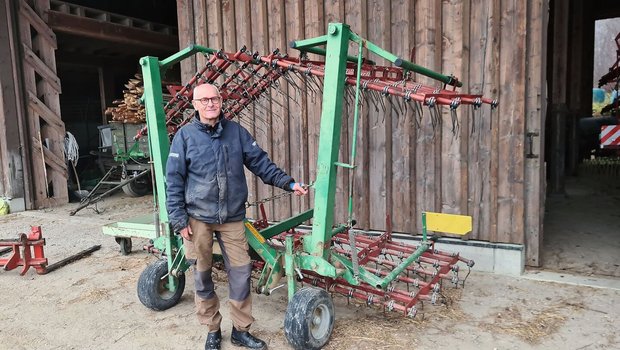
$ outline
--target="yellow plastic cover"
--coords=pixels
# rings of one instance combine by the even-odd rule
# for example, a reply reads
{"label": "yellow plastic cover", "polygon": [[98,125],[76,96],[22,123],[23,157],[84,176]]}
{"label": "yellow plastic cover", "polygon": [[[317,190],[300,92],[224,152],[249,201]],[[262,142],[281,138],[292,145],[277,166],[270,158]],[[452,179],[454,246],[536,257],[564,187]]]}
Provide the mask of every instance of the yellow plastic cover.
{"label": "yellow plastic cover", "polygon": [[447,214],[442,213],[426,212],[426,220],[427,230],[431,231],[462,235],[469,233],[472,229],[472,217],[463,215]]}

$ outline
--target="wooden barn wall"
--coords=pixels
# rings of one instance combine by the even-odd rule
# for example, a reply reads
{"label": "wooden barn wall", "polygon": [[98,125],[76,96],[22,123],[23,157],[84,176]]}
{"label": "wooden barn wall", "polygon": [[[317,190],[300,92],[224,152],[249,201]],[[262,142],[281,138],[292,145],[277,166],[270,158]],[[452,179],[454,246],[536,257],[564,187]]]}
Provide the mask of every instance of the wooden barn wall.
{"label": "wooden barn wall", "polygon": [[[329,22],[349,23],[353,31],[401,57],[409,59],[413,53],[415,63],[446,74],[454,74],[464,82],[463,91],[500,99],[499,108],[492,112],[487,108],[476,111],[466,108],[459,109],[459,129],[453,134],[450,111],[443,111],[441,126],[433,128],[427,111],[419,127],[414,121],[411,109],[403,111],[388,104],[377,111],[374,104],[365,103],[362,108],[356,162],[359,167],[353,172],[355,215],[360,229],[385,230],[387,212],[391,215],[395,232],[419,233],[421,211],[469,214],[474,217],[474,231],[468,238],[497,242],[525,243],[525,233],[537,235],[540,230],[543,199],[541,137],[535,137],[533,150],[540,158],[525,159],[526,132],[542,132],[544,93],[544,53],[547,0],[449,0],[384,1],[264,0],[252,1],[178,0],[180,47],[194,43],[231,52],[244,45],[265,55],[277,48],[298,56],[294,50],[287,49],[288,41],[324,35]],[[298,180],[309,182],[314,180],[321,105],[320,98],[304,87],[298,92],[283,82],[280,87],[290,98],[281,98],[268,106],[273,113],[256,113],[250,130],[272,159]],[[308,207],[313,199],[308,196],[270,202],[266,205],[269,219],[279,220]],[[336,220],[344,221],[346,217],[346,198],[349,190],[348,171],[339,171]],[[341,162],[348,162],[352,120],[349,112],[342,133]],[[258,183],[252,177],[250,202],[276,194],[280,191]],[[182,74],[185,81],[206,61],[203,56],[182,62]],[[419,82],[438,86],[427,78],[419,77]],[[537,251],[538,242],[528,242]]]}
{"label": "wooden barn wall", "polygon": [[24,177],[24,170],[22,160],[22,147],[19,126],[23,117],[23,111],[20,107],[19,89],[16,82],[19,75],[17,66],[19,58],[14,49],[18,39],[15,32],[14,20],[12,15],[14,11],[9,3],[2,1],[0,5],[0,175],[0,197],[25,200]]}
{"label": "wooden barn wall", "polygon": [[67,171],[64,154],[64,140],[65,128],[60,116],[60,106],[59,95],[61,91],[60,81],[56,73],[55,50],[57,46],[55,34],[46,24],[45,19],[49,5],[49,0],[0,0],[0,27],[3,31],[0,35],[0,84],[2,91],[0,98],[0,167],[3,176],[0,195],[10,197],[22,197],[21,207],[27,209],[35,209],[60,205],[68,202]]}

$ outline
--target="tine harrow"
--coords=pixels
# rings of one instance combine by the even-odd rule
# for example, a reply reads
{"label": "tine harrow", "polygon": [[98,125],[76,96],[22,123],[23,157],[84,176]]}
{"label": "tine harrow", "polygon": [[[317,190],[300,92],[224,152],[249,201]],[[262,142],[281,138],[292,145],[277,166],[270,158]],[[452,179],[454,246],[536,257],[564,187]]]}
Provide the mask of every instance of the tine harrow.
{"label": "tine harrow", "polygon": [[[266,56],[260,56],[258,52],[250,53],[244,45],[236,53],[227,53],[221,50],[213,54],[205,54],[208,58],[206,63],[184,86],[169,86],[168,88],[173,97],[164,107],[167,127],[170,139],[175,134],[177,129],[187,123],[192,114],[191,104],[193,88],[201,83],[210,83],[218,86],[224,100],[222,108],[225,118],[232,119],[247,115],[246,110],[253,106],[259,109],[263,115],[270,110],[259,101],[263,97],[282,108],[289,108],[273,98],[270,92],[284,94],[279,88],[279,79],[283,78],[295,92],[296,97],[305,88],[314,96],[322,93],[323,87],[322,80],[325,75],[325,62],[290,57],[276,50]],[[360,80],[363,98],[371,104],[377,112],[391,106],[403,114],[409,103],[413,103],[415,125],[419,127],[423,114],[423,106],[428,107],[431,123],[434,128],[441,124],[441,117],[437,106],[447,106],[451,109],[452,129],[453,134],[458,130],[458,120],[455,112],[460,105],[470,105],[476,110],[485,104],[494,109],[499,105],[497,101],[478,95],[458,93],[453,89],[430,87],[413,81],[411,72],[398,67],[378,66],[367,62],[361,65]],[[354,88],[356,84],[357,66],[353,63],[347,63],[345,85]],[[353,88],[344,102],[353,105],[356,97]],[[148,134],[146,126],[137,133],[136,139]],[[254,115],[254,120],[266,125],[265,121]],[[459,81],[454,77],[454,86]]]}
{"label": "tine harrow", "polygon": [[[471,268],[475,263],[458,255],[438,250],[433,239],[427,239],[427,231],[463,235],[473,230],[470,216],[422,211],[422,238],[416,245],[395,240],[388,216],[386,232],[380,235],[363,234],[355,228],[353,173],[360,165],[355,161],[361,108],[398,112],[413,120],[408,124],[419,128],[426,117],[434,129],[451,122],[454,135],[459,132],[459,118],[456,113],[463,105],[475,111],[488,104],[493,111],[499,102],[479,95],[456,92],[462,84],[456,77],[435,72],[402,59],[355,34],[344,23],[330,23],[327,35],[291,42],[291,48],[301,51],[298,59],[276,50],[264,57],[243,47],[233,54],[193,45],[161,61],[153,57],[143,57],[141,63],[145,80],[145,102],[151,146],[159,149],[153,161],[157,192],[165,194],[164,167],[168,154],[168,140],[192,115],[192,90],[197,84],[210,83],[219,87],[223,100],[222,110],[226,119],[239,118],[239,122],[253,127],[255,132],[268,129],[267,121],[274,117],[262,119],[256,115],[286,110],[289,102],[300,103],[291,97],[304,96],[321,104],[321,113],[315,179],[309,179],[314,193],[314,207],[270,226],[261,203],[262,220],[252,223],[245,221],[245,234],[249,245],[260,259],[253,264],[262,270],[256,285],[257,293],[270,294],[285,276],[289,300],[284,322],[285,337],[295,349],[320,349],[327,343],[333,329],[334,309],[329,293],[335,293],[411,317],[416,315],[423,302],[437,303],[442,300],[442,284],[464,285],[465,279],[458,276],[462,266]],[[190,267],[185,259],[182,239],[165,230],[154,242],[154,247],[168,252],[168,264],[149,265],[151,272],[162,267],[167,271],[166,292],[173,292],[175,296],[164,304],[174,305],[183,293],[182,273]],[[206,64],[184,86],[168,88],[175,95],[165,106],[161,94],[161,71],[195,53],[203,53],[207,56]],[[347,222],[341,224],[334,222],[338,173],[341,168],[347,169],[349,184]],[[353,114],[349,150],[344,149],[341,134],[343,125],[348,125],[347,114]],[[390,62],[393,66],[380,66],[361,57],[365,50]],[[163,224],[167,223],[165,196],[159,195],[156,203]],[[439,82],[440,86],[427,86],[413,80],[418,76],[426,76]],[[160,281],[148,280],[153,273],[144,274],[138,284],[160,286]],[[162,297],[158,294],[140,297],[145,306],[155,308],[150,301]],[[295,231],[298,226],[312,219],[311,232]],[[324,62],[307,59],[307,52],[328,57]],[[346,164],[338,160],[342,151],[351,153]],[[358,56],[348,56],[350,44],[357,45]],[[144,136],[148,130],[141,130],[136,137]],[[298,289],[298,281],[307,285]],[[286,90],[279,87],[286,82]],[[478,118],[475,112],[467,114]]]}

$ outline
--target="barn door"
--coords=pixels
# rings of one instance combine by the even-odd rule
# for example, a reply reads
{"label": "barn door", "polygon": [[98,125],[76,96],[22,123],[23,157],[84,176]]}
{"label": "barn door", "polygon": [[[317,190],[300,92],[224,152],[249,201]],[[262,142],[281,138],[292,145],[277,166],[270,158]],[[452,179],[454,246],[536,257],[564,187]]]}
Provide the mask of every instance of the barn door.
{"label": "barn door", "polygon": [[47,25],[45,19],[46,14],[50,7],[50,0],[18,0],[18,19],[20,44],[17,49],[21,51],[23,70],[24,97],[27,112],[25,126],[27,138],[24,143],[30,152],[26,152],[32,176],[29,185],[31,189],[31,208],[35,209],[60,205],[68,202],[67,178],[68,174],[64,154],[64,144],[65,126],[61,119],[59,95],[61,91],[60,81],[56,73],[55,51],[57,47],[55,34]]}

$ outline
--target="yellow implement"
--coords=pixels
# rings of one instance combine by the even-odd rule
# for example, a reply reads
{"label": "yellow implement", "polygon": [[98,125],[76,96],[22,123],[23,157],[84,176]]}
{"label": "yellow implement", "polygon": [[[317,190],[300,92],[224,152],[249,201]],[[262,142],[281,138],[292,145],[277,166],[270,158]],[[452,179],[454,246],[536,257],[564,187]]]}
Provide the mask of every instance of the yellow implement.
{"label": "yellow implement", "polygon": [[426,231],[429,230],[431,231],[447,233],[459,235],[464,235],[468,233],[472,230],[472,216],[450,214],[427,212],[423,212],[422,215],[423,231],[423,235],[426,236]]}

